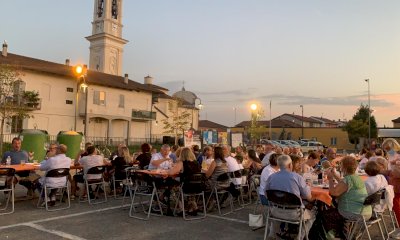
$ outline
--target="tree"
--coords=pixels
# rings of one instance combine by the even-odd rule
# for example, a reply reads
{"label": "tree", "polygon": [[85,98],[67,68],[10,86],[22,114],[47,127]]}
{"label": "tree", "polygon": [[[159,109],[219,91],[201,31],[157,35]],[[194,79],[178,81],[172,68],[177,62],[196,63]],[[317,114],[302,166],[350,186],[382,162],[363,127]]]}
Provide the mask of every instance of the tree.
{"label": "tree", "polygon": [[[349,141],[354,144],[355,144],[355,148],[359,141],[362,136],[363,137],[368,138],[369,130],[368,125],[368,121],[369,113],[368,115],[369,108],[368,106],[364,106],[362,103],[359,109],[358,109],[356,113],[350,121],[345,125],[343,129],[348,132]],[[371,114],[370,124],[371,122],[371,138],[376,138],[377,136],[377,126],[375,118]]]}
{"label": "tree", "polygon": [[182,105],[182,101],[178,99],[176,99],[172,102],[173,106],[171,111],[172,115],[165,119],[161,120],[164,126],[163,128],[165,133],[173,134],[175,137],[175,145],[177,145],[178,141],[178,137],[181,133],[183,137],[183,135],[185,130],[188,130],[190,126],[190,118],[191,114],[186,110],[183,110]]}
{"label": "tree", "polygon": [[3,142],[4,128],[5,124],[9,124],[13,117],[19,119],[23,119],[32,117],[29,113],[33,110],[38,106],[40,101],[38,92],[32,91],[26,91],[21,87],[24,83],[21,79],[22,75],[18,68],[10,65],[0,65],[0,132],[0,152],[3,148]]}
{"label": "tree", "polygon": [[250,135],[251,142],[256,142],[266,130],[265,126],[259,126],[259,122],[264,116],[264,111],[260,108],[261,109],[254,110],[252,111],[251,116],[251,124],[248,130],[248,131]]}

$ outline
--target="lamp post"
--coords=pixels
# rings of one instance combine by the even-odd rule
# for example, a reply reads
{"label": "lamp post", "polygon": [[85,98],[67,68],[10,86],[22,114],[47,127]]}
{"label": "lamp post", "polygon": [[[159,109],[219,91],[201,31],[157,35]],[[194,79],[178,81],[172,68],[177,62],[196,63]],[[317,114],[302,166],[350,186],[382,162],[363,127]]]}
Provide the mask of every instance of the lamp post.
{"label": "lamp post", "polygon": [[236,118],[237,114],[236,116],[237,111],[236,113],[237,107],[233,107],[234,113],[234,126],[236,126]]}
{"label": "lamp post", "polygon": [[86,140],[87,126],[88,122],[87,115],[87,108],[88,94],[87,90],[88,86],[86,82],[87,69],[86,65],[78,65],[74,67],[74,73],[77,77],[78,81],[77,82],[76,99],[75,108],[74,131],[78,130],[77,129],[77,120],[79,103],[79,91],[81,87],[84,94],[85,92],[85,109],[84,114],[85,118],[84,127],[84,135]]}
{"label": "lamp post", "polygon": [[371,116],[371,110],[370,106],[371,108],[370,101],[370,81],[369,79],[365,79],[365,83],[366,81],[368,85],[368,140],[369,150],[371,150],[371,126],[370,122]]}
{"label": "lamp post", "polygon": [[[151,117],[150,124],[150,135],[149,133],[150,140],[149,142],[151,145],[152,141],[152,133],[153,117],[153,105],[156,103],[158,103],[158,95],[155,95],[153,92],[152,94],[151,102],[150,115],[150,119]],[[154,120],[156,120],[155,118]]]}
{"label": "lamp post", "polygon": [[[196,106],[196,100],[199,100],[199,104],[197,106],[199,110],[198,119],[199,121],[200,111],[204,106],[202,103],[200,98],[196,97],[194,100],[192,111],[192,119],[191,128],[194,129],[193,125],[194,123],[194,109]],[[198,129],[198,126],[197,127]]]}
{"label": "lamp post", "polygon": [[251,133],[250,137],[252,138],[254,144],[254,138],[256,134],[255,133],[255,128],[257,124],[257,112],[256,112],[258,107],[257,104],[254,103],[250,105],[250,109],[252,110],[251,117],[251,130],[250,135]]}
{"label": "lamp post", "polygon": [[269,139],[272,140],[272,102],[271,100],[269,105],[270,107],[270,114],[269,129]]}
{"label": "lamp post", "polygon": [[302,110],[302,125],[301,138],[304,139],[304,109],[303,105],[300,105],[300,106]]}

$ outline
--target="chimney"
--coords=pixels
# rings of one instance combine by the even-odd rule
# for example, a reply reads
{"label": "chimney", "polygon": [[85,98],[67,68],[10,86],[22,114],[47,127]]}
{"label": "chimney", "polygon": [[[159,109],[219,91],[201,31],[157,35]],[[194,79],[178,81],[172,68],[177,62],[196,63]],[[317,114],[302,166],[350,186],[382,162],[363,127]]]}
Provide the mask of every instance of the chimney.
{"label": "chimney", "polygon": [[125,73],[124,78],[124,83],[127,84],[128,84],[129,78],[128,79],[128,75],[129,74]]}
{"label": "chimney", "polygon": [[70,65],[70,59],[66,59],[65,61],[65,65],[68,66]]}
{"label": "chimney", "polygon": [[8,46],[6,41],[5,40],[2,46],[2,55],[3,57],[7,57],[7,50]]}
{"label": "chimney", "polygon": [[148,75],[148,77],[147,75],[144,79],[144,84],[152,85],[153,83],[153,78],[152,77]]}

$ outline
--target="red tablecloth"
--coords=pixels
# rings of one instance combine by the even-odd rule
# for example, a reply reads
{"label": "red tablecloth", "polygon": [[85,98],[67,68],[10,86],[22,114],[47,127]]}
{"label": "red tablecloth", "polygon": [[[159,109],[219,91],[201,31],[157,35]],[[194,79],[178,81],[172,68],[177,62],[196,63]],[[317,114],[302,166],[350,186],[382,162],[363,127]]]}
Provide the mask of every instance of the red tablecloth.
{"label": "red tablecloth", "polygon": [[[14,168],[16,172],[26,171],[39,170],[40,165],[38,164],[31,164],[27,163],[29,164],[23,164],[25,165],[20,164],[16,165],[0,165],[0,168]],[[78,165],[77,166],[73,165],[71,165],[70,168],[73,169],[82,169],[82,166]]]}

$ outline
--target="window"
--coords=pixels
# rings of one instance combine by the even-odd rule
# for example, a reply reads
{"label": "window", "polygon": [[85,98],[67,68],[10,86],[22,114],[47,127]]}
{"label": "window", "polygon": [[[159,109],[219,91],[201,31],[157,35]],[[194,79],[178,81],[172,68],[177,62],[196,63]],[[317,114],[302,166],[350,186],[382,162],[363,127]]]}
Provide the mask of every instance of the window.
{"label": "window", "polygon": [[120,94],[122,95],[119,95],[119,103],[118,107],[120,108],[124,108],[124,95]]}
{"label": "window", "polygon": [[72,100],[71,100],[66,100],[66,104],[71,104],[72,106],[73,102]]}
{"label": "window", "polygon": [[16,117],[18,116],[13,116],[11,120],[12,120],[11,123],[11,133],[17,133],[21,131],[22,129],[23,122],[22,118]]}
{"label": "window", "polygon": [[14,101],[19,104],[21,104],[23,94],[25,90],[26,83],[23,81],[15,81],[13,84]]}
{"label": "window", "polygon": [[330,144],[333,145],[337,145],[337,138],[336,137],[332,137],[331,139],[330,137]]}
{"label": "window", "polygon": [[73,88],[67,87],[67,92],[73,92],[75,90]]}
{"label": "window", "polygon": [[103,91],[94,91],[94,95],[93,104],[100,105],[104,105],[105,107],[106,103],[106,93]]}

